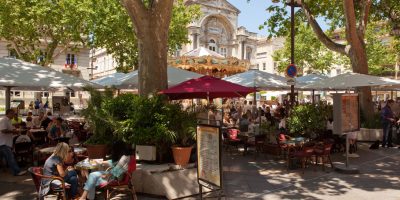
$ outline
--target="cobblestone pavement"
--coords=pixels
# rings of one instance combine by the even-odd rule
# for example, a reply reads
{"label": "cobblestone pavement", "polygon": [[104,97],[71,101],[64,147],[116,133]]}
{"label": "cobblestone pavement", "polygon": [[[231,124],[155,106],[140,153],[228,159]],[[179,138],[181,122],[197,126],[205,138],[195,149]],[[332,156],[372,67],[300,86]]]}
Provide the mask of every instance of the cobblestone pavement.
{"label": "cobblestone pavement", "polygon": [[[395,200],[400,199],[400,149],[396,148],[388,148],[376,150],[368,150],[369,144],[363,143],[359,143],[359,150],[356,152],[361,156],[358,158],[350,158],[350,163],[359,166],[360,174],[351,175],[338,173],[327,167],[324,172],[321,166],[310,165],[303,174],[301,169],[293,170],[287,170],[285,161],[274,156],[268,155],[259,155],[256,157],[253,155],[242,156],[239,152],[226,154],[223,159],[224,181],[224,199],[266,199],[270,200],[277,199],[337,199],[346,200],[361,199],[366,200],[370,199]],[[29,176],[15,177],[11,176],[4,168],[0,168],[0,199],[20,200],[27,199],[35,199],[35,194],[33,183]],[[333,162],[344,162],[345,158],[341,153],[334,153],[332,157]],[[145,195],[139,195],[138,200],[147,200],[164,199]],[[125,199],[124,194],[113,199]],[[183,199],[198,199],[195,197],[189,197]],[[45,199],[55,199],[53,196]]]}

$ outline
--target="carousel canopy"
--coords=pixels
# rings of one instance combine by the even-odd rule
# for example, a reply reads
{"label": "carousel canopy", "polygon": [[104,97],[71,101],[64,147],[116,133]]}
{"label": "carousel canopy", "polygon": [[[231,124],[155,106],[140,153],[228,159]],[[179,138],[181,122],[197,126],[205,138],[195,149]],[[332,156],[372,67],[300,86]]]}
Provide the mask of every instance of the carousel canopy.
{"label": "carousel canopy", "polygon": [[192,57],[196,57],[209,56],[213,56],[219,58],[223,58],[225,57],[221,55],[216,52],[203,47],[198,47],[200,48],[195,49],[184,54],[183,55],[183,56]]}

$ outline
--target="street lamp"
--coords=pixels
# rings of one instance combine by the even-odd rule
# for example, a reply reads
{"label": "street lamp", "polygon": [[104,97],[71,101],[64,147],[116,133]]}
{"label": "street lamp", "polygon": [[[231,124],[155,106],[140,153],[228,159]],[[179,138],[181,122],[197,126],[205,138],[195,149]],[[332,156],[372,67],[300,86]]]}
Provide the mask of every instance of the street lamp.
{"label": "street lamp", "polygon": [[[294,8],[296,7],[300,7],[300,5],[297,0],[287,0],[285,4],[290,5],[291,9],[291,64],[294,65],[295,63],[294,48],[295,50],[295,31],[294,27],[295,25]],[[294,86],[292,83],[291,88],[291,92],[290,97],[291,107],[293,107],[295,98],[294,95]]]}
{"label": "street lamp", "polygon": [[[291,56],[291,62],[290,64],[294,66],[295,64],[295,58],[294,54],[295,44],[295,32],[294,25],[295,27],[294,9],[296,7],[301,7],[301,1],[297,0],[286,0],[286,5],[289,5],[291,8],[291,53],[290,58]],[[294,92],[294,84],[291,84],[290,103],[290,107],[294,106],[294,99],[295,101]],[[272,0],[273,3],[277,3],[280,1],[278,0]]]}

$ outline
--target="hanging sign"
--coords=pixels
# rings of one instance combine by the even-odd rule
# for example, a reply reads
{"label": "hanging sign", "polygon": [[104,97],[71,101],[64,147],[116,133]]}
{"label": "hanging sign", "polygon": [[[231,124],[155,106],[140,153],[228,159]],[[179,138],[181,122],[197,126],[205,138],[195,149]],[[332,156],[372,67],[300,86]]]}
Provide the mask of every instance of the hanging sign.
{"label": "hanging sign", "polygon": [[286,74],[287,76],[292,78],[296,77],[297,73],[297,68],[294,64],[290,64],[286,69]]}

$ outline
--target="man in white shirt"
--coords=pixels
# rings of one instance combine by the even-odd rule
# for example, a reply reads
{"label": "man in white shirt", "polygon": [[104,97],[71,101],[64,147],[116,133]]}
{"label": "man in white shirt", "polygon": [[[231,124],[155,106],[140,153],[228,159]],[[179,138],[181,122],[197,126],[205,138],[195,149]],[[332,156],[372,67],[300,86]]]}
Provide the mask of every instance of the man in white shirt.
{"label": "man in white shirt", "polygon": [[13,175],[18,176],[23,175],[27,172],[25,171],[21,171],[14,157],[14,155],[12,151],[13,139],[13,135],[18,133],[12,125],[11,120],[15,114],[15,111],[9,108],[6,112],[6,116],[1,119],[0,122],[0,155],[6,159],[8,165],[11,169],[13,173]]}

